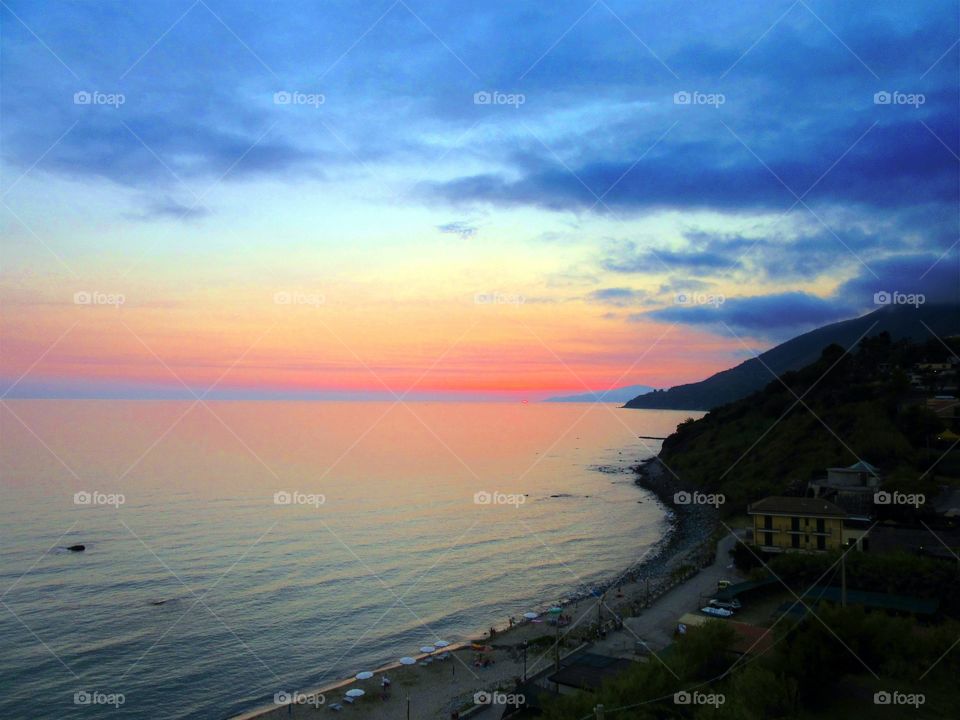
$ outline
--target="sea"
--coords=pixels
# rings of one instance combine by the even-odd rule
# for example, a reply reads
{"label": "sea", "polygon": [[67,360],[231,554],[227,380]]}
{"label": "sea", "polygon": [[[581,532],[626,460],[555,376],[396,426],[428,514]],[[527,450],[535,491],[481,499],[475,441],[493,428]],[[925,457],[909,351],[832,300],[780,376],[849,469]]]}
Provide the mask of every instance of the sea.
{"label": "sea", "polygon": [[438,640],[458,643],[531,610],[537,612],[613,577],[642,558],[670,529],[667,511],[647,492],[635,486],[630,467],[659,451],[660,440],[687,416],[683,412],[621,409],[608,404],[552,403],[120,401],[7,400],[0,413],[0,718],[122,717],[127,718],[225,718],[270,702],[277,691],[308,690],[396,660]]}

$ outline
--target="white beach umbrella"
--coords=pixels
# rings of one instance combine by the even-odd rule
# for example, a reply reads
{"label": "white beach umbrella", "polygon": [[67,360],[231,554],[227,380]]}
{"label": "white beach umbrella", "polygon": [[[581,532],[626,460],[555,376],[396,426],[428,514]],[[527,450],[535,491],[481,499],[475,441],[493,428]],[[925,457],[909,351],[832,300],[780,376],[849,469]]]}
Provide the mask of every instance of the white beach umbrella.
{"label": "white beach umbrella", "polygon": [[539,616],[538,613],[530,611],[531,612],[528,612],[524,613],[524,617],[531,620],[535,619]]}
{"label": "white beach umbrella", "polygon": [[436,642],[435,641],[434,646],[437,648],[445,648],[451,645],[450,644],[449,642],[444,640],[441,640]]}
{"label": "white beach umbrella", "polygon": [[399,659],[400,664],[405,665],[415,665],[416,661],[413,657],[405,656]]}
{"label": "white beach umbrella", "polygon": [[372,678],[374,675],[374,673],[369,671],[363,671],[355,674],[355,679],[360,680],[366,680]]}
{"label": "white beach umbrella", "polygon": [[365,691],[356,687],[355,689],[348,690],[345,694],[347,697],[356,698],[361,697],[365,695]]}
{"label": "white beach umbrella", "polygon": [[432,645],[427,645],[420,647],[420,651],[424,653],[431,653],[435,651],[437,649]]}

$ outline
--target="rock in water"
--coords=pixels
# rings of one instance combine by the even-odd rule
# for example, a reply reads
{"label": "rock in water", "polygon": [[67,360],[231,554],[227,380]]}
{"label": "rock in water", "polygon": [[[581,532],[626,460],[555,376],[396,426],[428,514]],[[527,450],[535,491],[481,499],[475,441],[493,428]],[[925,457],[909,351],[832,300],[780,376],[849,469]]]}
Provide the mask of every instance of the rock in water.
{"label": "rock in water", "polygon": [[74,552],[81,552],[85,551],[85,545],[81,544],[76,544],[68,547],[67,550]]}

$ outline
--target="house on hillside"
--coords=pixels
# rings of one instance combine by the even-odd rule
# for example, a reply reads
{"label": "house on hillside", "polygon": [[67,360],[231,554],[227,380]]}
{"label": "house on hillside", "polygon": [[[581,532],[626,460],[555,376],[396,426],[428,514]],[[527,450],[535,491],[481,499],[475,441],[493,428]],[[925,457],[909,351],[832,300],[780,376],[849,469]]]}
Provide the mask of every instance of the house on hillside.
{"label": "house on hillside", "polygon": [[874,495],[883,483],[879,469],[865,461],[860,461],[848,467],[836,467],[828,468],[825,475],[808,482],[807,494],[810,498],[827,500],[841,507],[850,515],[866,518],[873,514]]}
{"label": "house on hillside", "polygon": [[811,552],[831,550],[842,546],[844,541],[844,521],[849,514],[835,503],[819,498],[773,496],[765,498],[748,506],[748,513],[753,519],[754,545],[763,552]]}
{"label": "house on hillside", "polygon": [[911,369],[909,375],[911,386],[917,390],[929,392],[941,392],[957,388],[958,370],[958,361],[953,358],[946,362],[927,362],[915,364]]}

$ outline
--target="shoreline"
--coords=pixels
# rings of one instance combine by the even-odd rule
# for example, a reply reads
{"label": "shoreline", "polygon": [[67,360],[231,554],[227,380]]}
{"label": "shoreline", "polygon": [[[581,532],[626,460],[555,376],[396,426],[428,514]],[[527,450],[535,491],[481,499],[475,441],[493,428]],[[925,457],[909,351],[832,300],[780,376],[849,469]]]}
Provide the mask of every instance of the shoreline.
{"label": "shoreline", "polygon": [[[568,644],[575,648],[597,641],[622,625],[625,618],[635,617],[659,598],[713,561],[716,548],[710,543],[716,524],[716,515],[710,507],[675,504],[673,495],[681,488],[665,469],[656,455],[630,467],[636,486],[652,494],[665,513],[669,529],[641,558],[621,572],[586,589],[578,586],[557,602],[546,601],[532,605],[533,609],[558,605],[575,619],[564,631],[561,655],[569,652]],[[511,687],[520,676],[519,649],[524,643],[541,641],[546,634],[553,638],[556,628],[540,621],[522,620],[512,625],[493,623],[494,634],[482,631],[444,649],[451,656],[446,665],[452,665],[455,678],[458,663],[472,673],[461,655],[469,657],[479,645],[510,657],[498,660],[499,670],[492,673],[482,670],[492,681],[472,686],[466,696],[471,698],[475,691]],[[301,705],[266,704],[231,716],[231,720],[262,720],[285,717],[311,717],[310,712],[320,711]],[[408,684],[404,680],[412,674],[433,673],[419,664],[425,654],[416,654],[417,665],[404,667],[395,660],[373,669],[375,675],[389,674],[402,676],[396,690]],[[352,678],[341,678],[301,693],[327,696],[362,684]],[[548,665],[541,664],[550,651],[538,658],[539,651],[532,644],[527,675],[531,676]],[[464,696],[462,692],[446,696],[445,703],[451,706],[464,705]],[[375,712],[380,708],[368,700],[364,708],[374,712],[370,717],[382,717]],[[419,685],[429,681],[418,677],[414,682]],[[326,700],[327,705],[337,701],[331,697]]]}

